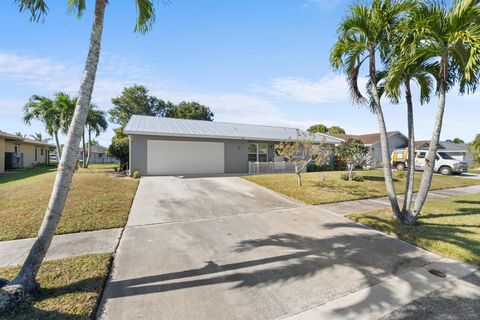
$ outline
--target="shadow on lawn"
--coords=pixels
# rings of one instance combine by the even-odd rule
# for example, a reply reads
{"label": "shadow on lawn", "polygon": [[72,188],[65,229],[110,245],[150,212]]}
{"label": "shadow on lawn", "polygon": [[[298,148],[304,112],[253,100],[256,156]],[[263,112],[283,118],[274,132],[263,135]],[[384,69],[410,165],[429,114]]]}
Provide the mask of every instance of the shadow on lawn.
{"label": "shadow on lawn", "polygon": [[[2,315],[1,319],[69,319],[73,320],[80,319],[88,319],[89,317],[76,314],[71,314],[54,310],[45,310],[37,307],[34,303],[41,303],[48,299],[74,294],[90,292],[93,293],[97,293],[101,292],[105,278],[96,277],[83,280],[60,287],[48,288],[42,288],[32,296],[32,298],[17,306],[7,314]],[[74,304],[82,303],[81,301],[73,302],[71,303]]]}
{"label": "shadow on lawn", "polygon": [[13,182],[18,182],[22,180],[47,173],[57,171],[57,165],[42,165],[32,168],[24,169],[16,171],[12,171],[0,174],[0,185]]}
{"label": "shadow on lawn", "polygon": [[[323,271],[321,282],[318,278],[314,281],[325,284],[314,289],[316,293],[304,296],[301,303],[296,299],[292,299],[293,309],[301,304],[319,305],[349,292],[354,289],[372,286],[393,275],[420,267],[434,260],[434,256],[425,254],[408,244],[372,231],[361,225],[350,222],[325,224],[328,229],[342,229],[337,236],[326,238],[318,238],[288,233],[273,234],[265,238],[240,241],[232,251],[239,255],[235,260],[241,259],[242,255],[257,250],[261,257],[257,259],[246,259],[239,262],[219,264],[214,261],[207,261],[202,267],[174,272],[111,282],[104,293],[105,300],[131,296],[185,290],[198,287],[230,284],[230,288],[221,290],[240,290],[244,288],[260,288],[254,291],[245,291],[260,301],[268,291],[259,289],[275,284],[289,285],[294,281],[313,277]],[[360,314],[365,311],[365,305],[356,304],[335,311],[341,316],[354,313]],[[395,292],[386,287],[383,297],[375,302],[376,306],[369,305],[369,309],[383,306],[388,299],[395,299]],[[288,289],[278,291],[280,298],[271,300],[277,303],[286,303],[281,298]],[[271,305],[256,307],[274,310],[280,309]],[[355,229],[359,232],[345,232],[345,228]],[[334,279],[344,279],[336,287]],[[184,303],[187,309],[188,298]],[[368,295],[364,300],[373,298]],[[350,279],[350,274],[356,275]],[[215,293],[210,288],[210,293]]]}

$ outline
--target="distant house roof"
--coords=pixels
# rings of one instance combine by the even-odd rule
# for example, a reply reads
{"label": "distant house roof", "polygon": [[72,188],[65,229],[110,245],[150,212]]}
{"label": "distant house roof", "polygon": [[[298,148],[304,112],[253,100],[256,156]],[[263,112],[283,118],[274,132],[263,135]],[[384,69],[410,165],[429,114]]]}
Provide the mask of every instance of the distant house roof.
{"label": "distant house roof", "polygon": [[25,143],[43,146],[50,147],[54,148],[55,146],[51,144],[45,142],[39,141],[21,136],[20,136],[13,134],[8,133],[0,130],[0,137],[2,137],[8,140],[11,140]]}
{"label": "distant house roof", "polygon": [[[107,148],[100,145],[96,145],[92,144],[91,148],[91,152],[94,153],[99,154],[103,154],[107,153]],[[80,148],[80,152],[84,151],[83,150],[83,148]],[[88,143],[86,147],[88,151]]]}
{"label": "distant house roof", "polygon": [[[211,121],[181,119],[134,115],[132,116],[125,129],[125,133],[132,135],[151,135],[175,137],[192,137],[225,139],[244,140],[273,141],[295,141],[297,137],[297,131],[306,132],[295,128],[272,126],[232,123]],[[342,141],[340,139],[327,135],[314,135],[314,139],[319,142],[332,143],[337,143]]]}
{"label": "distant house roof", "polygon": [[[437,147],[441,150],[453,151],[462,152],[466,152],[467,150],[467,144],[463,143],[454,143],[451,141],[440,141]],[[428,148],[430,143],[430,140],[423,140],[419,141],[415,141],[415,147],[418,148]]]}
{"label": "distant house roof", "polygon": [[[380,141],[380,133],[371,133],[373,134],[353,135],[333,134],[329,134],[332,136],[343,140],[344,141],[348,139],[357,139],[361,141],[366,145],[370,145],[376,143]],[[387,136],[390,137],[397,134],[403,136],[401,137],[405,137],[401,132],[397,131],[389,131],[391,132],[387,132]]]}

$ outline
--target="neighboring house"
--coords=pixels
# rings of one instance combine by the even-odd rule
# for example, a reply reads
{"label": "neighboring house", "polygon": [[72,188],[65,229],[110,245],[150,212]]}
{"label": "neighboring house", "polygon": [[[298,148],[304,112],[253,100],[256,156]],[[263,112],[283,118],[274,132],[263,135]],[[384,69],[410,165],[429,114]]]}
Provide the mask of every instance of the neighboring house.
{"label": "neighboring house", "polygon": [[7,170],[25,168],[40,164],[44,164],[48,163],[49,150],[54,148],[55,146],[50,144],[19,136],[1,131],[0,132],[0,174]]}
{"label": "neighboring house", "polygon": [[[299,129],[281,127],[208,121],[165,118],[133,115],[125,129],[125,133],[129,135],[130,143],[130,157],[129,162],[130,172],[139,171],[140,175],[172,175],[195,174],[249,173],[249,162],[270,162],[275,160],[275,144],[284,141],[295,141]],[[315,135],[316,141],[332,145],[342,142],[339,139],[325,135]]]}
{"label": "neighboring house", "polygon": [[[95,164],[102,163],[118,163],[119,161],[117,158],[109,156],[107,151],[109,149],[100,145],[93,145],[92,143],[91,150],[91,155],[89,161],[89,163]],[[79,156],[78,159],[82,161],[82,156],[83,148],[80,148],[79,152]],[[86,149],[88,153],[88,144],[87,142]]]}
{"label": "neighboring house", "polygon": [[[467,144],[461,143],[458,144],[451,141],[440,141],[438,145],[438,150],[440,151],[447,152],[449,155],[458,160],[463,161],[470,165],[474,163],[474,153],[467,151]],[[415,144],[416,149],[428,150],[430,142],[428,139],[423,141],[416,141]]]}
{"label": "neighboring house", "polygon": [[[344,141],[348,139],[357,139],[363,142],[365,146],[369,147],[369,152],[372,158],[372,160],[375,166],[380,167],[382,166],[381,144],[380,139],[380,133],[372,133],[374,134],[354,135],[343,135],[331,134],[331,135]],[[406,148],[408,144],[408,138],[398,131],[387,132],[389,147],[389,155],[396,149],[402,148]]]}

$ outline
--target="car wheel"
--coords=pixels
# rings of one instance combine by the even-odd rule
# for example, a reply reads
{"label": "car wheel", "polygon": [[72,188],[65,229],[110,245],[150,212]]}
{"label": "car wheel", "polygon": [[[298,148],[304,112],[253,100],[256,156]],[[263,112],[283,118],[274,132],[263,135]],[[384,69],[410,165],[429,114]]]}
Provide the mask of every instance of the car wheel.
{"label": "car wheel", "polygon": [[405,167],[404,163],[402,163],[400,162],[396,164],[396,169],[399,170],[404,170],[405,168]]}
{"label": "car wheel", "polygon": [[441,167],[439,171],[442,175],[451,175],[452,173],[452,169],[450,167],[444,166],[445,167]]}

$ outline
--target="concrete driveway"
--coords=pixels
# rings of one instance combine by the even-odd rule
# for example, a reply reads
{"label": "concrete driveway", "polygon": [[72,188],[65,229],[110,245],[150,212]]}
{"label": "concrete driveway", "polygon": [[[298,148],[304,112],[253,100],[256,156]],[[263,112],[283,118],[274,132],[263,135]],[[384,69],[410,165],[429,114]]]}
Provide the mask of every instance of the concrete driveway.
{"label": "concrete driveway", "polygon": [[[445,267],[448,262],[439,261],[440,257],[352,222],[321,207],[306,206],[236,177],[199,178],[185,179],[173,177],[147,177],[142,179],[114,261],[112,273],[104,292],[98,314],[101,319],[274,319],[292,317],[300,319],[321,319],[321,306],[329,306],[329,318],[356,318],[363,313],[382,309],[400,299],[402,303],[409,303],[400,293],[413,296],[414,286],[409,279],[421,282],[424,295],[431,280],[424,267],[432,263],[439,263]],[[330,303],[349,296],[357,293],[355,301],[347,303],[348,307],[331,307]],[[406,280],[399,280],[402,274]]]}

